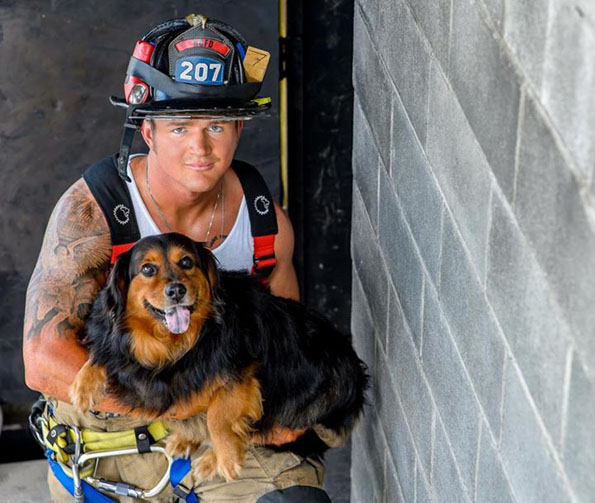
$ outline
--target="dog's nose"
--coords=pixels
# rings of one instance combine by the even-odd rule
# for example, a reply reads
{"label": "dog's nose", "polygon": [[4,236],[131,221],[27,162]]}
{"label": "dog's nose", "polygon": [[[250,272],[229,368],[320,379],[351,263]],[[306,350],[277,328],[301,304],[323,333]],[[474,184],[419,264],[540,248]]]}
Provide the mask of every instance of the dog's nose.
{"label": "dog's nose", "polygon": [[179,302],[184,296],[187,290],[185,286],[181,283],[170,283],[165,290],[165,295],[174,301]]}

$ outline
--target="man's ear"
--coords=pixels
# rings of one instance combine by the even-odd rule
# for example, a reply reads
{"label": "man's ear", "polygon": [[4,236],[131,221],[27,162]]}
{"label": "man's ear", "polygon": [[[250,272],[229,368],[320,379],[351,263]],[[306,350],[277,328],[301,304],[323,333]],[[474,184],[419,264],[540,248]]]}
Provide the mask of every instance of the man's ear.
{"label": "man's ear", "polygon": [[146,144],[150,149],[154,149],[154,125],[152,124],[150,119],[144,119],[141,125],[140,130],[141,135]]}
{"label": "man's ear", "polygon": [[118,318],[125,310],[127,293],[130,280],[129,270],[131,255],[131,251],[127,251],[119,256],[115,263],[113,268],[108,278],[107,285],[101,293],[102,297],[103,305],[107,312],[110,313],[110,318],[114,320]]}

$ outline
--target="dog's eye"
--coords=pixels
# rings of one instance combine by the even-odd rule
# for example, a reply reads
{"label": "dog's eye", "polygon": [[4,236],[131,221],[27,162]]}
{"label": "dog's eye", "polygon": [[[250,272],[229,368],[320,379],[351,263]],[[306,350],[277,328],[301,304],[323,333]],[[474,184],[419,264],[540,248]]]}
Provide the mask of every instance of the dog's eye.
{"label": "dog's eye", "polygon": [[157,267],[155,265],[151,264],[143,264],[141,268],[141,273],[146,276],[153,276],[155,275],[157,271]]}
{"label": "dog's eye", "polygon": [[194,265],[194,264],[191,258],[186,256],[187,257],[183,257],[179,262],[179,266],[184,269],[191,269]]}

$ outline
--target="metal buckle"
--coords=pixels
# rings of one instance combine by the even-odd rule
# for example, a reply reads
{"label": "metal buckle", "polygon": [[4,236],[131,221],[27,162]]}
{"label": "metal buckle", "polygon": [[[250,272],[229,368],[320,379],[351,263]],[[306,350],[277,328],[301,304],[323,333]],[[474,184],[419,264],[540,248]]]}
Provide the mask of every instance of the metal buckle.
{"label": "metal buckle", "polygon": [[75,435],[75,451],[71,458],[72,462],[72,467],[73,483],[74,487],[73,494],[75,503],[84,503],[84,497],[80,475],[79,468],[79,463],[81,456],[81,434],[79,429],[75,426],[70,426]]}
{"label": "metal buckle", "polygon": [[121,414],[117,413],[107,412],[102,411],[90,410],[89,413],[91,413],[96,419],[101,420],[108,420],[114,418],[119,418]]}
{"label": "metal buckle", "polygon": [[[158,452],[162,454],[167,458],[168,464],[166,471],[160,480],[153,488],[145,490],[122,482],[115,482],[103,479],[98,479],[91,476],[86,476],[86,481],[90,484],[99,489],[116,494],[126,495],[133,498],[142,499],[149,499],[159,494],[166,487],[169,482],[170,471],[173,460],[172,456],[168,453],[164,447],[156,445],[150,445],[150,452]],[[87,461],[113,456],[120,456],[134,454],[140,454],[136,448],[129,448],[106,451],[87,452],[81,455],[78,461],[78,465],[83,466]]]}
{"label": "metal buckle", "polygon": [[187,488],[184,484],[180,483],[177,483],[179,484],[174,487],[173,488],[173,492],[177,497],[183,499],[181,500],[186,501],[186,499],[191,492],[191,489]]}
{"label": "metal buckle", "polygon": [[43,415],[47,401],[41,396],[32,407],[31,412],[28,418],[30,429],[35,439],[45,452],[46,448],[43,436],[43,427],[49,428],[47,421]]}

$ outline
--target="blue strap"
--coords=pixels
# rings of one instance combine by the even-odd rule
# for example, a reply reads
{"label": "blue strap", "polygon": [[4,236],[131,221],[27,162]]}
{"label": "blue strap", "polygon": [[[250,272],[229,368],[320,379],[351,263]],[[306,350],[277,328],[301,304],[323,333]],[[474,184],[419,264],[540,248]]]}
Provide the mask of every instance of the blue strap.
{"label": "blue strap", "polygon": [[[49,460],[50,466],[55,477],[70,494],[74,496],[74,484],[73,479],[68,476],[63,470],[59,463],[52,459],[52,452],[49,448],[46,452],[46,456]],[[115,501],[97,490],[86,482],[82,480],[82,486],[85,503],[115,503]]]}
{"label": "blue strap", "polygon": [[190,459],[184,458],[176,458],[172,464],[170,470],[170,482],[174,489],[175,493],[179,496],[184,497],[187,503],[198,503],[198,500],[191,487],[187,495],[185,490],[182,490],[183,496],[175,489],[183,489],[178,487],[182,479],[190,472],[191,466]]}
{"label": "blue strap", "polygon": [[245,56],[245,52],[240,42],[237,43],[237,48],[239,51],[241,58],[242,62],[244,60]]}

